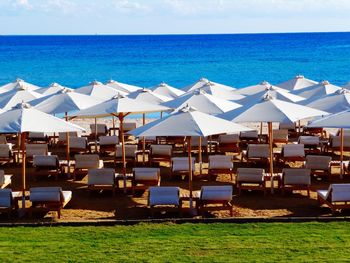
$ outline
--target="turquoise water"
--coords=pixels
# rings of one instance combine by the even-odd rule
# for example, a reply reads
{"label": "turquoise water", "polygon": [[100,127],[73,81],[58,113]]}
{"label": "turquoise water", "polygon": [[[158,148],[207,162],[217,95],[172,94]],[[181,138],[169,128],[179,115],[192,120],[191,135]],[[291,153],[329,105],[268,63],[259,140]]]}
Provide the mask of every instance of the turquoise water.
{"label": "turquoise water", "polygon": [[177,87],[182,87],[197,80],[201,77],[205,77],[214,81],[237,87],[247,86],[265,80],[275,83],[288,79],[297,74],[301,74],[318,81],[326,79],[338,85],[344,84],[350,80],[350,33],[304,33],[300,34],[250,34],[228,35],[167,35],[135,36],[0,36],[0,86],[19,77],[40,86],[46,86],[53,82],[57,82],[70,87],[79,87],[93,80],[106,81],[111,78],[119,81],[147,87],[157,84],[162,81]]}

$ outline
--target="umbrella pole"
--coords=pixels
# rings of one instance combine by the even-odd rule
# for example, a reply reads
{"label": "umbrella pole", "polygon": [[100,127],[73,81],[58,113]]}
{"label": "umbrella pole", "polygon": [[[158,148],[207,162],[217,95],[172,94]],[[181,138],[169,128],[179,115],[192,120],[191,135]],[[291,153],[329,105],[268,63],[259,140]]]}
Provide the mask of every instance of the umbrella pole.
{"label": "umbrella pole", "polygon": [[97,118],[95,118],[95,152],[97,153],[98,152],[97,145]]}
{"label": "umbrella pole", "polygon": [[298,134],[300,137],[301,133],[301,123],[299,119],[298,124]]}
{"label": "umbrella pole", "polygon": [[124,187],[124,193],[128,192],[127,191],[126,184],[126,166],[125,149],[124,132],[123,123],[124,117],[122,113],[121,112],[118,116],[120,123],[120,133],[121,137],[122,151],[122,172]]}
{"label": "umbrella pole", "polygon": [[263,124],[264,123],[260,122],[260,140],[259,140],[261,144],[262,142],[262,138],[263,128]]}
{"label": "umbrella pole", "polygon": [[26,182],[26,161],[25,144],[26,135],[27,134],[23,133],[21,135],[22,144],[21,142],[22,158],[22,209],[25,209],[25,200]]}
{"label": "umbrella pole", "polygon": [[192,190],[193,192],[192,185],[192,175],[193,177],[192,170],[192,164],[191,147],[191,136],[188,136],[188,140],[187,144],[188,148],[188,156],[189,178],[189,201],[190,209],[194,208],[193,207],[193,195]]}
{"label": "umbrella pole", "polygon": [[200,176],[202,173],[202,138],[203,137],[199,136],[199,158],[200,172]]}
{"label": "umbrella pole", "polygon": [[17,160],[19,164],[20,160],[20,156],[21,144],[21,133],[18,133],[17,136],[17,144],[18,156],[18,160]]}
{"label": "umbrella pole", "polygon": [[161,110],[160,115],[161,120],[163,117],[163,112]]}
{"label": "umbrella pole", "polygon": [[270,168],[271,186],[271,192],[272,194],[274,193],[274,189],[273,172],[273,139],[272,126],[272,122],[268,122],[268,129],[269,137],[270,159]]}
{"label": "umbrella pole", "polygon": [[343,157],[344,141],[344,130],[342,127],[340,130],[340,179],[343,179]]}
{"label": "umbrella pole", "polygon": [[[69,139],[70,141],[70,136],[69,132],[66,132],[66,150],[67,166],[67,177],[70,178],[70,144]],[[65,114],[65,120],[68,121],[67,111]]]}
{"label": "umbrella pole", "polygon": [[116,135],[115,128],[115,119],[113,115],[112,117],[112,123],[113,131],[113,135]]}
{"label": "umbrella pole", "polygon": [[[142,154],[143,152],[142,157],[142,161],[144,167],[145,164],[145,147],[146,149],[145,142],[145,137],[143,137],[142,140]],[[143,113],[143,126],[144,126],[146,122],[145,117],[145,113]]]}

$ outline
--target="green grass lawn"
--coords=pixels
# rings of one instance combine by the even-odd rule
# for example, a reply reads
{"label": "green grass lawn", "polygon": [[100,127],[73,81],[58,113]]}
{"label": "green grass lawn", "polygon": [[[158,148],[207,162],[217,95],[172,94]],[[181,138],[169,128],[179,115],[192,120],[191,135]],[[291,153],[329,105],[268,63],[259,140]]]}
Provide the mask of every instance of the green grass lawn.
{"label": "green grass lawn", "polygon": [[342,222],[334,222],[332,223],[278,223],[234,224],[227,223],[207,224],[141,224],[133,226],[89,227],[26,227],[0,228],[0,262],[18,262],[22,261],[51,262],[76,262],[80,261],[101,262],[211,262],[284,261],[344,261],[350,259],[350,223]]}

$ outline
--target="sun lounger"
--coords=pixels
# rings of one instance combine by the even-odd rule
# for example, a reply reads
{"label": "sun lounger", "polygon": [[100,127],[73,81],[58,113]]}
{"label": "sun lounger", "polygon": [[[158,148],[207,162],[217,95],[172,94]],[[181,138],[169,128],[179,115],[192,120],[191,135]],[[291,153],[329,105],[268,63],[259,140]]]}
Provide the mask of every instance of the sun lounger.
{"label": "sun lounger", "polygon": [[30,189],[30,201],[32,202],[32,206],[30,208],[30,215],[32,215],[33,209],[38,209],[36,208],[42,209],[46,211],[57,211],[58,217],[59,219],[61,216],[61,209],[65,207],[72,198],[72,191],[64,191],[59,187],[34,187]]}
{"label": "sun lounger", "polygon": [[15,204],[13,196],[13,193],[11,189],[6,188],[4,189],[0,189],[0,213],[7,213],[10,219],[11,213],[14,209],[16,207]]}
{"label": "sun lounger", "polygon": [[244,158],[245,160],[246,158],[247,162],[252,161],[256,161],[269,162],[269,145],[267,144],[249,144],[247,148],[247,150],[242,152],[242,162]]}
{"label": "sun lounger", "polygon": [[10,143],[6,144],[0,144],[0,161],[9,163],[10,162],[12,161],[15,162],[15,157],[12,151],[12,144]]}
{"label": "sun lounger", "polygon": [[173,149],[172,145],[151,145],[150,148],[150,161],[151,163],[160,162],[168,162],[170,163],[171,161]]}
{"label": "sun lounger", "polygon": [[[135,122],[124,122],[123,125],[123,129],[124,135],[127,137],[131,135],[127,135],[128,132],[137,128],[137,126]],[[122,134],[119,134],[119,138],[121,135]]]}
{"label": "sun lounger", "polygon": [[6,187],[11,185],[12,180],[11,179],[12,176],[10,175],[6,175],[4,171],[5,170],[0,170],[0,189],[6,188]]}
{"label": "sun lounger", "polygon": [[[172,167],[171,171],[172,173],[172,177],[181,176],[187,176],[189,172],[189,164],[188,157],[174,157],[171,159],[172,163]],[[195,172],[195,158],[192,157],[192,172]]]}
{"label": "sun lounger", "polygon": [[349,209],[350,207],[350,184],[330,184],[328,190],[318,190],[317,192],[318,200],[321,205],[326,204],[331,209],[332,213],[334,213],[338,210],[345,209]]}
{"label": "sun lounger", "polygon": [[89,151],[88,146],[87,138],[85,137],[70,137],[69,140],[69,145],[70,153],[73,154],[81,153],[85,153]]}
{"label": "sun lounger", "polygon": [[26,153],[26,162],[28,163],[33,161],[34,154],[35,155],[47,155],[49,154],[48,150],[48,146],[45,142],[45,144],[39,144],[35,143],[37,144],[27,144],[25,145]]}
{"label": "sun lounger", "polygon": [[282,172],[282,193],[283,193],[287,190],[306,190],[309,197],[310,197],[311,174],[311,169],[295,168],[284,168]]}
{"label": "sun lounger", "polygon": [[41,132],[29,132],[28,136],[28,140],[31,142],[43,142],[48,143],[48,137],[45,133]]}
{"label": "sun lounger", "polygon": [[329,156],[311,155],[307,155],[306,158],[305,164],[305,168],[310,169],[311,169],[311,174],[317,176],[327,176],[330,181],[331,177],[331,164],[332,158]]}
{"label": "sun lounger", "polygon": [[34,155],[33,160],[33,167],[35,167],[35,173],[32,174],[36,177],[35,178],[40,175],[52,175],[56,178],[54,179],[57,180],[59,175],[62,173],[61,166],[60,168],[59,160],[57,155]]}
{"label": "sun lounger", "polygon": [[117,136],[100,136],[99,138],[100,152],[102,153],[111,152],[115,152],[116,148],[116,145],[119,144],[119,137]]}
{"label": "sun lounger", "polygon": [[237,171],[236,186],[238,189],[240,195],[242,189],[263,191],[265,196],[266,194],[265,173],[264,169],[258,168],[238,168]]}
{"label": "sun lounger", "polygon": [[97,169],[93,168],[95,169],[89,169],[88,172],[88,189],[89,191],[96,190],[112,190],[113,194],[114,197],[115,195],[115,191],[117,186],[116,181],[116,174],[114,169],[110,168],[105,168]]}
{"label": "sun lounger", "polygon": [[220,153],[224,153],[229,152],[239,153],[241,152],[241,148],[239,146],[240,141],[239,134],[226,134],[224,135],[219,135],[218,140],[218,149]]}
{"label": "sun lounger", "polygon": [[304,144],[304,147],[310,152],[319,152],[318,148],[321,146],[320,139],[320,137],[316,136],[300,136],[298,140],[298,144]]}
{"label": "sun lounger", "polygon": [[290,162],[301,161],[305,161],[305,148],[303,144],[286,144],[282,146],[281,159],[284,162]]}
{"label": "sun lounger", "polygon": [[259,138],[258,133],[255,129],[254,131],[244,131],[240,132],[240,139],[242,142],[249,143],[259,143]]}
{"label": "sun lounger", "polygon": [[0,144],[7,144],[8,143],[7,140],[6,136],[4,135],[0,135]]}
{"label": "sun lounger", "polygon": [[[208,153],[208,138],[204,137],[202,137],[201,142],[201,148],[199,145],[199,137],[191,137],[191,151],[199,151],[200,148],[202,151],[203,152]],[[187,140],[184,145],[184,152],[187,152]]]}
{"label": "sun lounger", "polygon": [[133,168],[132,189],[133,194],[135,194],[135,190],[139,189],[144,190],[148,188],[150,186],[159,186],[160,184],[160,170],[159,168],[141,167],[136,167],[138,168]]}
{"label": "sun lounger", "polygon": [[274,144],[279,143],[287,144],[288,142],[288,130],[282,129],[283,130],[279,129],[281,130],[273,130],[273,142]]}
{"label": "sun lounger", "polygon": [[154,186],[153,186],[149,188],[149,192],[148,205],[150,208],[152,217],[154,217],[154,209],[157,207],[162,207],[162,208],[166,207],[166,209],[175,208],[180,214],[181,212],[180,191],[179,187]]}
{"label": "sun lounger", "polygon": [[[62,146],[65,145],[66,145],[67,139],[67,133],[65,132],[59,132],[58,135],[58,140],[57,144]],[[73,138],[78,137],[78,133],[76,132],[69,132],[69,138]]]}
{"label": "sun lounger", "polygon": [[[98,124],[96,125],[97,127],[97,138],[99,138],[101,136],[106,136],[108,132],[107,125],[105,124]],[[91,132],[89,136],[90,139],[95,139],[96,132],[94,131],[96,131],[95,124],[90,124],[90,130]]]}
{"label": "sun lounger", "polygon": [[[134,165],[136,161],[137,145],[125,145],[125,159],[127,163],[131,162]],[[121,163],[122,161],[122,146],[117,144],[116,149],[115,163]]]}
{"label": "sun lounger", "polygon": [[[336,151],[340,151],[341,141],[341,137],[339,136],[333,136],[329,138],[331,139],[330,140],[329,147],[331,150],[334,155],[335,150]],[[343,151],[350,151],[350,136],[344,136],[343,145]]]}
{"label": "sun lounger", "polygon": [[[206,211],[219,210],[228,210],[230,213],[231,218],[233,215],[233,207],[231,203],[232,199],[233,192],[232,187],[231,185],[223,185],[219,186],[202,186],[200,194],[200,196],[198,204],[198,208],[200,212]],[[222,206],[209,206],[212,205],[220,205]]]}
{"label": "sun lounger", "polygon": [[85,175],[87,174],[89,169],[96,169],[103,168],[103,160],[100,160],[98,155],[96,154],[79,154],[75,155],[75,161],[73,177],[75,181],[77,175]]}
{"label": "sun lounger", "polygon": [[232,156],[220,155],[212,155],[208,157],[210,158],[209,159],[208,174],[216,178],[217,174],[221,173],[224,174],[229,174],[231,178],[231,182],[233,179],[233,171],[232,173],[233,167],[233,163]]}

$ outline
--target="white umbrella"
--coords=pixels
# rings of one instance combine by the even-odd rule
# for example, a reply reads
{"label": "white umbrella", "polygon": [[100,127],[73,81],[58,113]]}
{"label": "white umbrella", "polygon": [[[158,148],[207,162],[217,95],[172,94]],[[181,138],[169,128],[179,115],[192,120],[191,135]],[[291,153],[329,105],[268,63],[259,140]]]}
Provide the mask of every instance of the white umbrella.
{"label": "white umbrella", "polygon": [[144,136],[186,136],[188,140],[189,175],[190,202],[192,199],[192,177],[191,137],[206,137],[212,135],[228,133],[234,133],[242,131],[247,131],[252,129],[233,123],[211,115],[200,112],[190,107],[186,106],[177,112],[166,117],[152,122],[129,132],[131,134],[139,137]]}
{"label": "white umbrella", "polygon": [[[236,113],[233,111],[220,115],[219,117],[236,122],[267,122],[268,124],[269,135],[270,153],[270,167],[271,181],[273,178],[273,153],[272,122],[287,123],[293,123],[302,119],[304,119],[319,116],[326,115],[329,113],[293,103],[283,101],[266,96],[255,104],[246,105],[241,109],[237,109]],[[271,189],[273,192],[273,187]]]}
{"label": "white umbrella", "polygon": [[175,99],[168,102],[163,103],[162,105],[178,110],[186,106],[186,105],[194,108],[202,112],[209,114],[216,115],[222,113],[241,107],[241,105],[234,102],[222,99],[206,93],[204,90],[198,89],[191,93],[187,93]]}
{"label": "white umbrella", "polygon": [[339,90],[341,89],[341,87],[331,84],[327,81],[323,81],[318,84],[301,89],[300,90],[292,91],[292,93],[303,97],[307,99],[302,103],[308,103],[321,97],[327,95],[334,93]]}
{"label": "white umbrella", "polygon": [[318,119],[307,125],[309,127],[314,127],[335,128],[340,128],[340,160],[341,162],[340,175],[342,178],[343,170],[343,166],[342,168],[343,163],[344,133],[344,129],[346,129],[350,128],[350,109],[348,109],[348,110],[329,115],[323,118],[319,119]]}
{"label": "white umbrella", "polygon": [[7,92],[1,93],[0,100],[0,108],[9,109],[10,109],[18,104],[22,102],[28,102],[35,99],[42,97],[42,95],[32,90],[28,89],[24,86],[18,86],[17,88]]}
{"label": "white umbrella", "polygon": [[142,102],[146,102],[154,104],[159,104],[172,100],[172,98],[156,93],[149,89],[144,88],[133,92],[129,93],[128,97],[132,99],[134,99],[138,100]]}
{"label": "white umbrella", "polygon": [[216,83],[209,81],[201,87],[197,89],[203,90],[208,94],[210,94],[216,97],[227,100],[236,101],[243,99],[246,96],[239,94],[237,94],[235,89],[231,87]]}
{"label": "white umbrella", "polygon": [[285,90],[276,86],[271,85],[270,83],[266,81],[262,81],[262,82],[256,85],[254,85],[237,89],[236,89],[235,93],[247,96],[256,94],[267,90],[268,89],[287,91]]}
{"label": "white umbrella", "polygon": [[303,75],[297,75],[295,77],[284,82],[282,82],[276,85],[277,86],[281,88],[285,89],[289,91],[298,90],[304,89],[304,88],[318,84],[318,82],[316,81],[305,78]]}
{"label": "white umbrella", "polygon": [[80,131],[84,131],[84,129],[78,126],[65,121],[48,114],[42,112],[38,110],[33,108],[29,104],[21,103],[12,109],[1,114],[0,115],[0,133],[20,133],[22,136],[22,184],[23,198],[25,194],[26,185],[25,174],[26,174],[25,167],[25,132],[65,132]]}
{"label": "white umbrella", "polygon": [[330,113],[337,113],[345,110],[350,109],[350,91],[346,89],[341,89],[339,90],[338,90],[334,93],[324,96],[319,99],[315,100],[310,103],[306,104],[306,106],[321,110],[326,111]]}
{"label": "white umbrella", "polygon": [[125,149],[124,136],[123,123],[125,117],[131,114],[138,114],[155,112],[166,111],[170,110],[167,107],[146,102],[140,103],[140,101],[125,97],[123,98],[119,96],[110,100],[101,103],[86,109],[80,111],[74,114],[74,116],[86,118],[101,118],[105,117],[112,116],[118,117],[120,124],[120,131],[122,147],[123,177],[124,175],[124,187],[126,184],[126,172]]}
{"label": "white umbrella", "polygon": [[107,85],[115,89],[126,93],[130,93],[135,91],[141,89],[141,87],[136,86],[119,82],[118,82],[114,80],[110,80],[106,82],[106,86]]}
{"label": "white umbrella", "polygon": [[205,85],[209,83],[210,83],[224,90],[234,90],[234,88],[233,87],[222,84],[216,82],[210,81],[209,80],[205,78],[201,78],[196,82],[181,89],[187,92],[193,91],[197,89],[201,88]]}
{"label": "white umbrella", "polygon": [[151,88],[150,88],[154,93],[174,99],[184,94],[185,92],[179,89],[173,87],[163,82]]}
{"label": "white umbrella", "polygon": [[112,88],[97,81],[92,81],[89,85],[81,87],[77,89],[75,89],[75,92],[99,98],[103,100],[107,100],[119,95],[124,96],[128,95],[127,94],[126,92],[123,92]]}
{"label": "white umbrella", "polygon": [[14,90],[17,90],[21,88],[23,89],[30,90],[36,90],[42,88],[40,87],[35,85],[24,81],[24,80],[17,78],[15,81],[11,82],[0,87],[0,93],[6,92]]}
{"label": "white umbrella", "polygon": [[280,89],[276,89],[272,86],[267,88],[266,89],[266,90],[260,92],[252,95],[246,96],[246,97],[242,99],[237,101],[237,103],[239,103],[243,105],[247,103],[249,103],[253,101],[256,101],[266,96],[267,96],[284,101],[296,103],[297,103],[306,99],[302,97],[288,92]]}
{"label": "white umbrella", "polygon": [[74,90],[67,87],[61,85],[57,83],[51,83],[49,87],[43,88],[37,90],[35,91],[45,96],[51,95],[59,92],[63,90],[68,90],[72,91]]}

